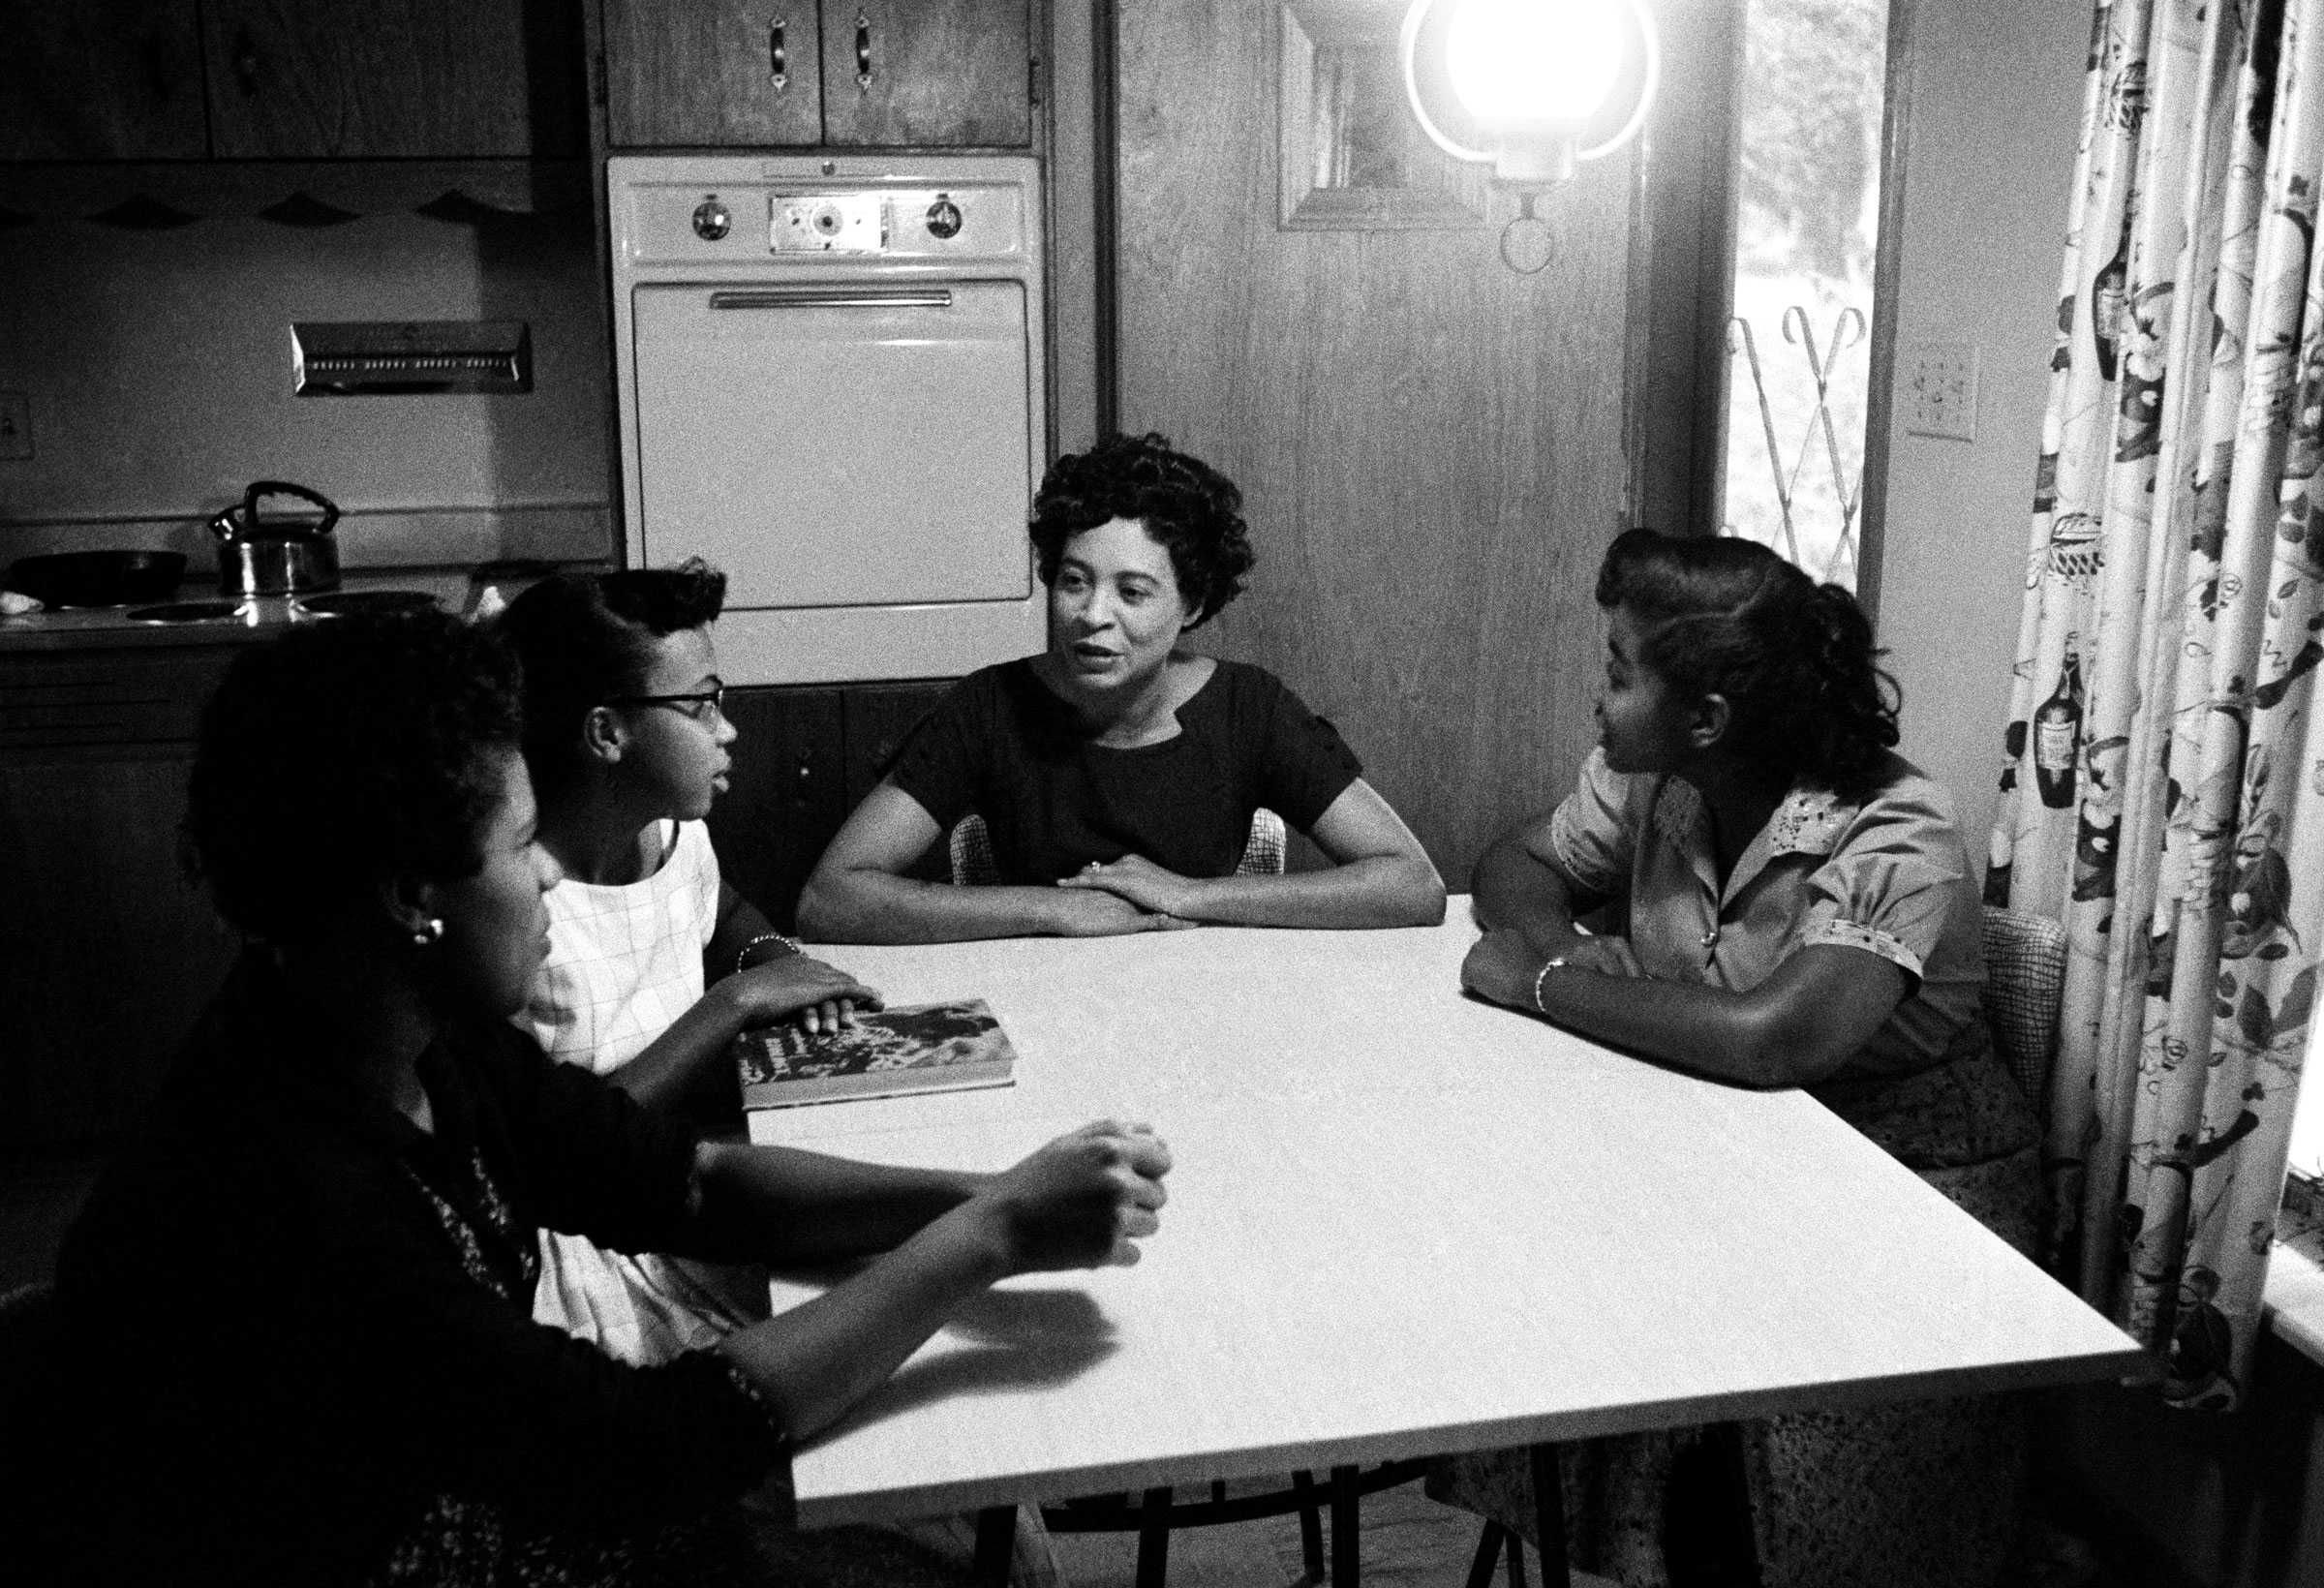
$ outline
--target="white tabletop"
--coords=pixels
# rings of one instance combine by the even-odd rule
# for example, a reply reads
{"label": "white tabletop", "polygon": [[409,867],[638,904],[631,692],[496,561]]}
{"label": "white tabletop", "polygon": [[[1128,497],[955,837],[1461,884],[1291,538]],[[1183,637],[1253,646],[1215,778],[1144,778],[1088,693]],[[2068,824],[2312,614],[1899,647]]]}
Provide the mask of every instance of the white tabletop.
{"label": "white tabletop", "polygon": [[[1151,1122],[1177,1158],[1161,1228],[1136,1267],[1007,1281],[936,1337],[851,1417],[796,1457],[801,1520],[813,1524],[1551,1440],[1857,1400],[2111,1377],[2143,1360],[2129,1338],[1804,1094],[1743,1091],[1642,1063],[1457,992],[1457,966],[1475,932],[1460,899],[1444,928],[1372,932],[1205,930],[1086,941],[1021,940],[935,947],[814,949],[904,1003],[985,996],[1019,1049],[1013,1088],[759,1112],[752,1136],[898,1163],[999,1169],[1061,1131],[1100,1115]],[[784,1282],[778,1304],[811,1292]]]}

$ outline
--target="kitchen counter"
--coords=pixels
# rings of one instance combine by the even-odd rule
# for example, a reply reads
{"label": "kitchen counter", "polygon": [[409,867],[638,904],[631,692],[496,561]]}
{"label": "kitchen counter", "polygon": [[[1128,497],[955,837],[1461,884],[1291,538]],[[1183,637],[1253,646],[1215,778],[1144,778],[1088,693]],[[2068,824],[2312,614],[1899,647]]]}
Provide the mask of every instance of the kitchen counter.
{"label": "kitchen counter", "polygon": [[[242,645],[270,638],[293,622],[329,620],[291,617],[288,600],[273,597],[260,602],[250,618],[169,623],[132,619],[132,612],[162,603],[142,602],[114,607],[62,609],[0,618],[0,653],[76,651]],[[340,594],[416,590],[432,596],[444,609],[459,612],[467,601],[471,569],[464,567],[400,567],[343,571]],[[213,577],[188,579],[169,600],[178,603],[221,600]]]}

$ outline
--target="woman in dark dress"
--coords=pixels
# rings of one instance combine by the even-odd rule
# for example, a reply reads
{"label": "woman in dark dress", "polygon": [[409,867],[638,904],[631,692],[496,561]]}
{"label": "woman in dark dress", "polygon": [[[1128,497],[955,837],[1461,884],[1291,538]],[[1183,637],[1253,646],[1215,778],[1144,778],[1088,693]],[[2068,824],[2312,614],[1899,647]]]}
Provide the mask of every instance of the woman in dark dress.
{"label": "woman in dark dress", "polygon": [[[789,1449],[872,1391],[964,1300],[1011,1272],[1132,1261],[1161,1204],[1167,1151],[1142,1127],[1086,1126],[998,1176],[877,1168],[804,1152],[705,1141],[579,1067],[555,1063],[509,1023],[539,968],[555,864],[535,840],[534,800],[518,747],[517,668],[492,636],[433,614],[317,625],[239,657],[206,714],[191,789],[188,849],[247,950],[188,1045],[149,1129],[106,1170],[59,1260],[60,1354],[9,1441],[27,1470],[5,1475],[27,1518],[10,1533],[11,1567],[42,1581],[127,1582],[718,1583],[802,1574],[782,1533],[746,1528],[741,1498],[780,1507]],[[657,1366],[630,1367],[530,1316],[541,1227],[582,1233],[615,1249],[795,1263],[871,1257],[818,1299]]]}
{"label": "woman in dark dress", "polygon": [[[1369,783],[1339,735],[1265,669],[1189,653],[1179,640],[1231,602],[1253,561],[1235,485],[1152,435],[1116,438],[1053,465],[1035,500],[1030,533],[1049,597],[1049,646],[1044,652],[966,678],[920,727],[825,851],[800,901],[802,932],[832,942],[916,942],[1033,934],[1102,935],[1208,923],[1346,928],[1427,925],[1443,919],[1444,885],[1416,838]],[[986,822],[999,882],[959,889],[903,875],[947,830],[972,811]],[[1311,837],[1332,866],[1295,874],[1238,874],[1254,810],[1266,808]]]}

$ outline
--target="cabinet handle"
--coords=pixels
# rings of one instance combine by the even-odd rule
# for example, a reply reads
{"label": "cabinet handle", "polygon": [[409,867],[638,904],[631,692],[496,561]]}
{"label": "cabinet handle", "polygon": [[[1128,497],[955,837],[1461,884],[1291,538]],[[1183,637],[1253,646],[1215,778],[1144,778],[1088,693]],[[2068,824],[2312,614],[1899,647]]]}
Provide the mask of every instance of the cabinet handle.
{"label": "cabinet handle", "polygon": [[867,15],[859,11],[855,30],[855,48],[857,68],[856,80],[860,91],[868,93],[872,83],[872,28]]}
{"label": "cabinet handle", "polygon": [[231,62],[231,69],[240,91],[247,97],[256,96],[260,91],[260,56],[252,37],[246,29],[237,32]]}
{"label": "cabinet handle", "polygon": [[775,92],[782,92],[787,86],[787,52],[785,41],[786,21],[781,18],[775,18],[769,23],[768,34],[769,79]]}

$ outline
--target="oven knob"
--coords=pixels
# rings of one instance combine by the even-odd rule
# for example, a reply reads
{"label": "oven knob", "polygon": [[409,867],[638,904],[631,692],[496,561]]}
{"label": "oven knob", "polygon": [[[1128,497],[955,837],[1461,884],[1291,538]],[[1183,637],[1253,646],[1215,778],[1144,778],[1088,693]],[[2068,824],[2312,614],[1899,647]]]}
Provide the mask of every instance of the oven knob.
{"label": "oven knob", "polygon": [[929,232],[937,239],[950,239],[959,233],[963,223],[962,213],[959,207],[947,195],[939,194],[926,212],[926,226]]}
{"label": "oven knob", "polygon": [[715,198],[707,198],[692,211],[692,227],[697,236],[708,241],[718,241],[729,233],[732,219],[726,206]]}

